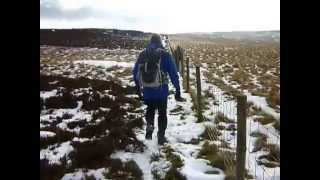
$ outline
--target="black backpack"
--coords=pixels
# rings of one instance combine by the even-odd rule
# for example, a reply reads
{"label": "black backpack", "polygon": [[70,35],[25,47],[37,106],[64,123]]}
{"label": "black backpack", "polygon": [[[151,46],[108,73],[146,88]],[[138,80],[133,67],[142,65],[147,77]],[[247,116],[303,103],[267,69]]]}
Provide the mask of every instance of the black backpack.
{"label": "black backpack", "polygon": [[161,60],[161,49],[148,49],[143,52],[142,58],[142,62],[139,66],[139,75],[140,85],[143,87],[148,87],[157,88],[161,86],[163,82],[163,73],[160,68]]}

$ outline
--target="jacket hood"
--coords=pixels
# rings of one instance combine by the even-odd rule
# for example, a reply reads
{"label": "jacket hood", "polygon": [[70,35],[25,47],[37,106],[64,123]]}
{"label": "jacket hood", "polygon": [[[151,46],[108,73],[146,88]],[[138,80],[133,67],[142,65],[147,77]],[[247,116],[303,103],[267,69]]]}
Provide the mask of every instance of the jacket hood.
{"label": "jacket hood", "polygon": [[163,44],[153,43],[149,43],[148,48],[156,49],[159,48],[165,48],[161,45]]}

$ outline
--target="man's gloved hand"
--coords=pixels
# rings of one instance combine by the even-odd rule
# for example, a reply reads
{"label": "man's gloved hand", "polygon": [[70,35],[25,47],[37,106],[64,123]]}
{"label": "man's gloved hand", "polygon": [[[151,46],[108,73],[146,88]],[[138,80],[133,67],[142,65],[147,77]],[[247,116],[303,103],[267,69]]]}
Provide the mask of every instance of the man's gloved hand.
{"label": "man's gloved hand", "polygon": [[136,92],[139,98],[139,100],[143,100],[143,97],[139,86],[136,86]]}
{"label": "man's gloved hand", "polygon": [[175,100],[180,102],[184,102],[187,101],[183,98],[181,96],[180,90],[177,90],[175,94]]}
{"label": "man's gloved hand", "polygon": [[138,93],[139,99],[140,100],[142,101],[143,99],[142,93],[140,92]]}

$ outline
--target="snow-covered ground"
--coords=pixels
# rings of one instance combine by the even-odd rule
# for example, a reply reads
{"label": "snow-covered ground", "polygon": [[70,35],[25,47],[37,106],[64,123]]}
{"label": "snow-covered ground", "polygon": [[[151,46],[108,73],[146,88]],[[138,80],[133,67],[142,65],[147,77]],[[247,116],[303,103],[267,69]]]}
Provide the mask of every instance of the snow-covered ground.
{"label": "snow-covered ground", "polygon": [[[197,120],[194,113],[191,108],[192,104],[190,95],[183,89],[181,76],[180,78],[180,83],[182,95],[187,101],[185,102],[176,102],[174,99],[174,94],[169,96],[167,112],[168,112],[168,126],[166,132],[166,136],[169,142],[165,146],[171,147],[179,157],[183,160],[184,164],[180,169],[180,172],[186,176],[189,180],[224,179],[225,176],[222,170],[209,166],[207,160],[198,158],[197,156],[203,143],[195,144],[188,143],[193,139],[197,139],[203,132],[205,123],[196,123]],[[143,129],[135,129],[136,137],[146,145],[146,148],[143,153],[136,153],[121,151],[116,152],[110,156],[113,158],[119,158],[124,161],[134,160],[142,170],[144,175],[143,176],[145,180],[151,180],[153,177],[151,172],[156,169],[162,173],[163,178],[170,166],[170,162],[163,158],[158,161],[151,162],[151,157],[155,154],[164,154],[163,150],[157,143],[157,138],[156,134],[157,128],[157,124],[155,121],[155,131],[153,135],[153,140],[145,140],[145,124]],[[101,60],[90,60],[86,61],[74,61],[74,63],[80,63],[97,66],[102,66],[106,68],[109,68],[113,66],[128,67],[133,67],[133,62],[120,62]],[[183,107],[179,113],[169,113],[178,107]],[[207,171],[217,171],[217,174],[208,174]],[[173,86],[170,84],[170,89],[174,90]],[[183,113],[184,119],[180,118]],[[157,114],[154,120],[157,121]],[[141,107],[146,109],[146,106]],[[71,177],[69,173],[68,177]]]}
{"label": "snow-covered ground", "polygon": [[105,178],[103,174],[103,173],[107,171],[105,168],[98,168],[100,169],[90,170],[85,170],[88,172],[83,172],[85,171],[81,169],[73,173],[68,173],[64,175],[61,179],[62,180],[80,180],[85,179],[85,175],[89,176],[93,176],[96,180],[104,180]]}
{"label": "snow-covered ground", "polygon": [[45,159],[43,158],[49,159],[49,163],[52,164],[60,164],[63,157],[67,157],[66,161],[67,160],[68,162],[68,157],[69,153],[73,151],[75,149],[69,144],[72,142],[65,142],[58,145],[51,146],[46,149],[40,151],[40,159]]}
{"label": "snow-covered ground", "polygon": [[[145,120],[143,127],[134,129],[134,132],[138,140],[142,142],[145,146],[144,152],[128,152],[121,150],[114,152],[110,157],[115,159],[120,158],[123,162],[134,160],[142,171],[144,180],[149,180],[154,179],[152,172],[157,171],[162,178],[172,165],[170,161],[166,159],[164,150],[167,146],[173,149],[175,155],[179,156],[183,162],[183,166],[177,169],[190,180],[224,179],[226,175],[223,171],[210,165],[208,160],[197,157],[204,143],[201,139],[199,143],[190,143],[204,132],[205,126],[214,124],[215,117],[220,112],[230,119],[236,121],[236,104],[235,100],[226,95],[222,89],[206,81],[204,74],[205,67],[201,73],[202,92],[209,91],[213,93],[216,98],[207,97],[208,105],[209,108],[202,114],[209,120],[198,124],[195,112],[191,108],[193,105],[190,94],[185,93],[180,76],[180,82],[182,97],[186,99],[186,102],[176,102],[173,94],[169,95],[167,112],[168,116],[168,124],[166,132],[166,136],[169,142],[163,146],[157,145],[157,123],[155,122],[155,129],[152,140],[145,140]],[[92,60],[74,57],[70,65],[62,67],[67,71],[72,66],[76,66],[71,73],[70,77],[74,77],[81,73],[86,74],[91,79],[99,78],[100,79],[118,78],[124,87],[133,85],[131,73],[120,76],[116,75],[132,68],[139,51],[133,51],[129,51],[121,52],[119,56],[112,56],[112,58],[100,58],[93,55]],[[251,153],[256,138],[250,136],[251,132],[258,130],[268,135],[267,141],[278,145],[280,138],[278,132],[271,126],[263,126],[258,123],[253,121],[253,117],[248,117],[247,130],[247,162],[246,167],[251,175],[255,175],[255,179],[271,179],[269,177],[276,179],[280,179],[280,168],[268,168],[257,165],[257,158],[265,152],[259,151],[255,153]],[[72,114],[71,118],[64,120],[56,126],[71,132],[79,133],[80,129],[68,129],[66,124],[70,122],[85,119],[90,123],[92,113],[87,111],[85,112],[81,110],[82,103],[78,101],[78,106],[73,109],[58,109],[53,111],[49,114],[44,114],[40,115],[40,128],[45,127],[46,122],[52,121],[51,116],[61,116],[66,113]],[[65,157],[68,163],[68,156],[74,149],[69,141],[57,145],[49,146],[48,148],[40,150],[40,159],[46,158],[50,160],[50,163],[60,164],[61,158]],[[71,173],[65,174],[62,178],[63,180],[72,179],[78,180],[84,178],[84,175],[94,176],[97,179],[105,179],[103,174],[109,170],[102,167],[97,169],[78,169]],[[248,101],[252,102],[263,110],[276,117],[280,115],[267,105],[265,99],[248,94]],[[236,131],[221,130],[223,135],[219,136],[219,140],[229,143],[231,149],[234,153],[236,146]],[[41,91],[40,96],[45,100],[58,94],[57,90],[50,91]],[[40,138],[47,138],[53,137],[57,134],[49,131],[40,131]],[[91,49],[74,50],[69,49],[67,50],[73,52],[92,51],[99,51],[92,47]],[[75,137],[72,141],[88,141],[91,139]],[[121,50],[98,50],[104,53],[117,52]],[[153,155],[160,155],[158,161],[152,161]],[[189,73],[194,79],[195,70],[193,67]],[[115,71],[105,71],[105,69],[117,67]],[[84,73],[79,66],[83,66],[88,67]],[[57,70],[54,70],[50,73],[64,74]],[[135,98],[137,95],[125,95],[129,98]],[[139,110],[144,110],[147,106],[143,105]],[[114,96],[105,91],[106,95],[114,97]],[[124,104],[123,109],[131,108]],[[170,89],[174,91],[174,87],[170,84]],[[179,108],[178,112],[173,113],[171,112]],[[219,124],[227,127],[228,125],[224,123]],[[97,74],[98,70],[104,73]],[[195,84],[191,87],[195,90]],[[81,89],[85,91],[89,91],[89,89]],[[157,114],[154,120],[157,121]],[[207,67],[207,63],[202,66]],[[111,109],[105,109],[106,112]],[[209,173],[215,171],[215,174]]]}
{"label": "snow-covered ground", "polygon": [[[194,138],[198,138],[204,131],[204,123],[196,123],[197,120],[194,113],[191,109],[192,104],[190,95],[183,90],[182,83],[181,86],[182,97],[186,99],[186,102],[176,102],[174,99],[174,95],[169,96],[167,113],[168,111],[168,124],[166,132],[166,136],[168,140],[167,146],[170,146],[175,152],[184,161],[184,165],[181,168],[181,173],[191,180],[199,180],[224,179],[224,173],[219,169],[209,166],[207,160],[197,158],[198,153],[201,148],[201,143],[196,145],[188,143]],[[113,154],[113,158],[120,158],[127,161],[132,159],[136,161],[144,173],[144,180],[152,179],[151,170],[154,169],[160,169],[161,171],[163,165],[166,165],[165,160],[161,161],[165,163],[153,162],[149,164],[152,154],[159,153],[163,153],[162,148],[158,146],[156,133],[157,129],[157,123],[155,123],[155,130],[152,140],[145,140],[145,129],[138,129],[136,132],[138,139],[148,146],[143,154],[137,153],[128,153],[121,151]],[[178,105],[183,109],[177,114],[169,114],[170,111],[177,108]],[[214,171],[214,170],[218,171],[218,174],[207,174],[206,171]],[[180,118],[183,113],[185,115],[185,119]],[[169,88],[174,90],[171,84]],[[157,115],[154,119],[157,120]],[[163,173],[168,169],[167,167]]]}
{"label": "snow-covered ground", "polygon": [[[247,142],[246,167],[251,175],[252,175],[257,179],[280,179],[280,167],[272,168],[268,168],[257,164],[258,157],[262,155],[266,154],[266,152],[251,152],[254,147],[254,143],[257,138],[251,137],[251,133],[258,131],[266,135],[267,135],[267,143],[280,145],[280,136],[279,134],[272,125],[262,125],[258,122],[254,122],[254,117],[250,116],[252,117],[248,117],[247,130]],[[208,64],[202,62],[201,67],[201,82],[202,94],[208,102],[209,109],[205,110],[203,114],[205,117],[213,122],[216,115],[219,112],[223,114],[230,119],[237,121],[237,104],[235,100],[229,98],[229,96],[225,94],[223,90],[217,86],[209,82],[204,74],[205,71],[207,71]],[[257,107],[261,108],[261,110],[268,114],[273,116],[279,121],[280,115],[281,114],[277,112],[266,103],[266,97],[254,96],[246,90],[244,95],[247,95],[248,101],[253,103]],[[230,145],[235,151],[236,145],[236,132],[233,134],[227,131],[222,130],[222,139],[230,143]],[[195,67],[192,65],[190,65],[190,79],[195,81]],[[214,77],[221,79],[224,83],[237,89],[237,85],[233,85],[226,80],[226,78],[222,78],[214,74]],[[212,93],[216,98],[205,97],[204,91],[208,91]],[[192,89],[196,90],[196,86],[195,83],[190,83]]]}
{"label": "snow-covered ground", "polygon": [[247,97],[248,102],[252,102],[255,106],[261,108],[262,110],[263,111],[268,114],[273,116],[276,120],[280,121],[280,113],[275,111],[276,110],[272,108],[268,105],[265,97],[257,96],[252,95],[252,94],[247,91],[246,90],[245,94]]}
{"label": "snow-covered ground", "polygon": [[128,68],[132,68],[134,64],[134,62],[124,62],[114,61],[98,60],[84,60],[80,61],[74,61],[74,63],[79,63],[91,65],[97,66],[101,66],[105,68],[108,68],[116,66],[119,67]]}
{"label": "snow-covered ground", "polygon": [[[190,141],[199,137],[204,131],[204,124],[196,122],[195,114],[191,109],[192,104],[190,95],[185,93],[181,83],[181,88],[182,96],[188,101],[184,102],[176,102],[173,95],[169,95],[168,106],[168,125],[166,133],[169,142],[166,146],[172,148],[175,154],[179,156],[183,162],[183,166],[178,170],[189,179],[224,179],[224,172],[208,165],[208,161],[204,159],[199,159],[197,156],[201,148],[202,143],[196,144],[190,144]],[[135,129],[137,139],[147,146],[143,153],[138,153],[118,151],[111,155],[112,158],[119,158],[125,161],[132,159],[136,162],[143,172],[143,176],[145,180],[149,180],[153,179],[152,171],[157,170],[164,177],[171,166],[171,162],[162,156],[158,161],[149,162],[154,154],[163,154],[163,148],[159,147],[157,143],[156,131],[155,129],[153,140],[145,141],[145,124],[142,129]],[[90,73],[89,78],[92,79],[97,78],[104,79],[105,76],[115,77],[116,71],[112,72],[106,72],[100,75],[96,73],[96,71],[110,68],[117,67],[117,72],[133,67],[134,61],[118,61],[102,59],[100,60],[83,60],[73,61],[68,65],[61,65],[60,69],[55,68],[54,70],[45,72],[46,74],[63,75],[65,71],[70,71],[69,77],[78,77],[79,73]],[[40,116],[40,128],[46,127],[48,123],[55,121],[54,117],[60,117],[67,113],[72,116],[67,119],[63,119],[57,126],[58,128],[79,134],[80,128],[69,129],[67,124],[73,121],[78,121],[84,119],[89,123],[91,120],[92,112],[81,110],[82,102],[78,102],[77,107],[70,109],[56,109],[48,111],[45,109]],[[87,138],[80,138],[76,137],[71,140],[58,144],[52,145],[40,151],[40,159],[49,159],[49,163],[54,164],[61,164],[61,158],[66,158],[67,163],[70,164],[69,155],[74,149],[70,142],[80,142],[91,141]],[[97,169],[78,169],[71,173],[65,174],[61,179],[80,179],[87,175],[92,175],[97,179],[105,179],[103,173],[109,170],[105,168]],[[45,102],[49,97],[54,97],[58,95],[58,89],[48,91],[41,91],[40,96]],[[55,133],[48,131],[40,131],[40,137],[45,138],[54,137]],[[132,80],[127,80],[127,76],[118,77],[121,81],[123,86],[128,86],[132,85]],[[85,92],[91,92],[88,88],[82,88],[73,90],[74,95],[79,96]],[[179,106],[182,107],[179,113],[169,113]],[[207,171],[216,171],[218,174],[208,174]],[[129,108],[124,103],[123,109]],[[127,97],[137,97],[133,95],[127,95]],[[82,71],[85,67],[89,68],[86,71]],[[169,89],[173,89],[172,84]],[[107,91],[105,95],[109,95]],[[180,118],[183,114],[184,118]],[[145,108],[145,105],[140,108]],[[155,120],[158,120],[156,115]],[[155,123],[156,127],[157,130],[157,123]],[[51,67],[46,69],[52,69]],[[98,123],[98,120],[94,123]]]}
{"label": "snow-covered ground", "polygon": [[[97,119],[93,122],[91,122],[93,114],[98,111],[83,110],[83,101],[78,101],[75,107],[71,108],[48,108],[44,105],[42,110],[40,110],[40,129],[48,129],[46,130],[40,130],[40,138],[45,142],[47,140],[55,142],[49,145],[44,148],[40,149],[40,160],[48,160],[49,165],[60,165],[64,163],[63,160],[66,160],[66,164],[68,167],[72,163],[70,157],[70,153],[73,153],[76,149],[73,145],[74,142],[81,142],[92,141],[100,137],[84,138],[79,138],[79,132],[83,127],[77,125],[71,129],[68,127],[72,123],[76,123],[80,122],[87,124],[94,125],[99,123],[102,119]],[[89,79],[104,80],[113,80],[113,78],[119,78],[124,85],[123,87],[130,86],[130,82],[123,71],[132,67],[134,62],[119,62],[120,57],[109,60],[104,60],[68,61],[68,59],[55,62],[51,66],[51,64],[42,63],[41,74],[50,77],[60,76],[75,79],[85,77]],[[75,169],[75,171],[65,174],[61,179],[73,179],[78,180],[83,179],[87,176],[93,176],[97,179],[106,179],[103,174],[109,170],[106,168],[102,167],[97,169]],[[51,90],[40,90],[40,98],[45,102],[51,98],[60,97],[66,89],[60,85],[55,86],[60,81],[54,81],[47,83],[50,85],[54,85],[55,89]],[[71,94],[75,97],[83,96],[85,93],[92,97],[92,87],[87,88],[81,88],[71,89]],[[53,138],[58,135],[50,130],[56,130],[60,133],[58,138],[61,138],[61,132],[66,132],[75,133],[75,137],[67,141],[63,140],[56,143],[56,139]],[[107,90],[103,92],[98,92],[98,97],[107,97],[112,101],[116,100],[118,95],[111,94],[110,93],[111,90]],[[126,110],[132,108],[132,104],[125,103],[119,108]],[[118,66],[117,71],[108,72],[107,69],[114,66]],[[110,111],[110,109],[100,107],[99,110],[106,112]],[[137,97],[136,95],[128,94],[126,95],[132,99]],[[126,60],[133,59],[133,56],[128,57],[128,52],[125,56]],[[77,48],[69,48],[68,51],[77,51]],[[131,117],[135,117],[136,113],[128,113]],[[120,76],[115,73],[124,73]],[[108,129],[104,134],[109,134]],[[117,50],[113,53],[119,53]]]}

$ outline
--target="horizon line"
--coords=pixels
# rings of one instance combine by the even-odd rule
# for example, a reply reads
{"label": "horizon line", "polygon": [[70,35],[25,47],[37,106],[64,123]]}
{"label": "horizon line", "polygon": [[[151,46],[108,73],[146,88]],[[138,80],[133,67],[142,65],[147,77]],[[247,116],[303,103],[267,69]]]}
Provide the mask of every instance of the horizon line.
{"label": "horizon line", "polygon": [[208,33],[219,33],[236,32],[262,32],[275,31],[279,31],[280,33],[280,29],[261,30],[240,30],[222,31],[203,31],[185,32],[170,33],[160,32],[154,32],[146,31],[135,29],[128,29],[110,28],[100,28],[94,27],[80,28],[44,28],[40,27],[40,31],[42,29],[67,29],[97,29],[114,30],[131,31],[138,31],[146,33],[150,33],[165,34],[171,35],[178,34],[191,34]]}

